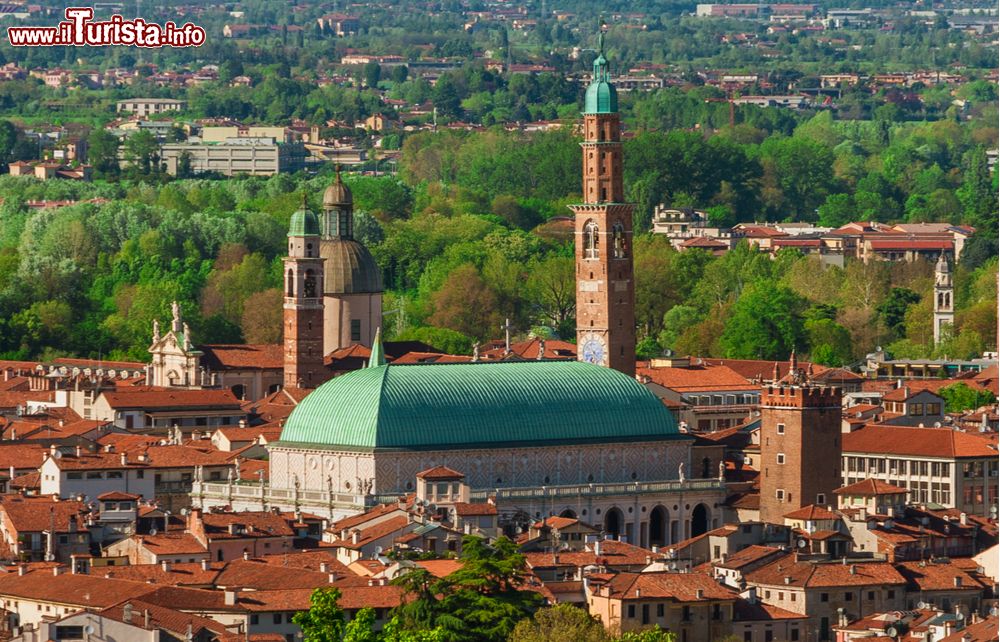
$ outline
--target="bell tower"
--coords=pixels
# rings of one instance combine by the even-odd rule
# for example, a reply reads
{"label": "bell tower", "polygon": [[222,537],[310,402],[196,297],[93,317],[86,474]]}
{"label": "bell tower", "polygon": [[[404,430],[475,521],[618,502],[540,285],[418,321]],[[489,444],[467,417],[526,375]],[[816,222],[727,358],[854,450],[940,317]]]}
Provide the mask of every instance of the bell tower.
{"label": "bell tower", "polygon": [[319,253],[320,229],[318,218],[303,204],[302,208],[292,215],[288,237],[288,256],[284,258],[284,294],[283,317],[284,345],[284,388],[314,388],[326,380],[323,359],[323,268],[324,260]]}
{"label": "bell tower", "polygon": [[942,251],[935,268],[935,274],[933,320],[934,324],[933,330],[935,346],[948,337],[954,322],[953,293],[953,282],[950,264]]}
{"label": "bell tower", "polygon": [[586,92],[584,113],[583,170],[583,203],[570,206],[575,215],[576,299],[578,359],[618,370],[630,376],[635,375],[635,298],[632,251],[632,205],[624,202],[621,129],[616,90],[610,81],[608,63],[604,55],[604,34],[607,28],[602,25],[599,37],[599,54],[594,63],[592,81]]}

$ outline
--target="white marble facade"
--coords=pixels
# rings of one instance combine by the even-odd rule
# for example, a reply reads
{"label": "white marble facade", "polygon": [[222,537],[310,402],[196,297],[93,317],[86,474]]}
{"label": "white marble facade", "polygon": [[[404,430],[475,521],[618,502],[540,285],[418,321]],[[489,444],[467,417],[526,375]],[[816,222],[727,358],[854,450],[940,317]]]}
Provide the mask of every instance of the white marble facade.
{"label": "white marble facade", "polygon": [[488,490],[500,488],[521,488],[596,483],[624,483],[636,481],[662,481],[678,479],[678,466],[683,462],[689,471],[691,466],[688,440],[663,440],[622,444],[594,444],[485,449],[364,452],[290,448],[280,444],[270,447],[270,483],[273,488],[292,489],[297,478],[300,489],[345,493],[359,493],[359,485],[370,484],[372,493],[381,495],[412,492],[417,472],[442,464],[464,473],[472,490]]}

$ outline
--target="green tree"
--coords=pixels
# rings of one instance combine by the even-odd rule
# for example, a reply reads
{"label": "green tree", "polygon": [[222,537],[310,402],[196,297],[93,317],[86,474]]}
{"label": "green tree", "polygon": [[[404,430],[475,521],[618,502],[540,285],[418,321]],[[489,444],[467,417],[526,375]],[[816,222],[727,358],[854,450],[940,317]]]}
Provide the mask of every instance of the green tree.
{"label": "green tree", "polygon": [[996,403],[996,396],[989,390],[974,389],[963,382],[940,388],[938,393],[945,401],[947,412],[961,412],[978,408],[987,405]]}
{"label": "green tree", "polygon": [[304,642],[340,642],[344,639],[345,627],[345,617],[343,609],[338,605],[338,601],[341,596],[340,590],[336,588],[317,588],[310,595],[310,610],[296,613],[291,620],[302,629]]}
{"label": "green tree", "polygon": [[88,138],[88,159],[98,177],[114,179],[120,172],[118,155],[119,143],[118,138],[103,128],[94,128]]}
{"label": "green tree", "polygon": [[905,329],[904,324],[906,310],[911,305],[920,301],[920,296],[915,292],[907,288],[892,287],[885,299],[876,308],[878,314],[882,317],[885,328],[896,336],[900,336]]}
{"label": "green tree", "polygon": [[538,610],[532,618],[521,620],[508,638],[509,642],[608,642],[610,637],[599,619],[592,616],[585,610],[573,605],[564,603]]}
{"label": "green tree", "polygon": [[504,536],[491,543],[480,537],[467,535],[462,538],[461,567],[449,575],[434,582],[419,582],[415,591],[409,591],[413,599],[397,609],[407,628],[426,629],[441,627],[447,642],[500,642],[506,640],[518,622],[532,615],[541,605],[542,599],[538,593],[522,588],[526,566],[524,555],[518,552],[516,544]]}
{"label": "green tree", "polygon": [[802,346],[802,329],[801,314],[803,306],[802,300],[787,287],[761,283],[749,287],[734,304],[719,342],[727,358],[752,359],[784,359],[794,349]]}

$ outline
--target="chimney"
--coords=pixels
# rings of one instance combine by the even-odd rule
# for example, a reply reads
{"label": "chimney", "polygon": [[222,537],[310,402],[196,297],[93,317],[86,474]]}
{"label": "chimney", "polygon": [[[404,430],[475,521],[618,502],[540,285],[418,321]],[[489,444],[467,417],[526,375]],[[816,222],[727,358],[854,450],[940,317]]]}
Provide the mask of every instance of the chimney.
{"label": "chimney", "polygon": [[144,628],[148,630],[150,626],[150,614],[148,609],[144,609],[143,614]]}
{"label": "chimney", "polygon": [[75,456],[79,459],[82,455],[82,447],[78,444],[75,448]]}
{"label": "chimney", "polygon": [[330,584],[334,584],[339,578],[338,574],[334,572],[330,572],[329,574],[328,572],[328,581]]}
{"label": "chimney", "polygon": [[784,582],[786,585],[790,585],[792,581],[792,578],[789,576],[785,576],[784,578]]}
{"label": "chimney", "polygon": [[962,577],[960,576],[955,576],[954,579],[954,585],[957,589],[958,588],[962,587]]}
{"label": "chimney", "polygon": [[360,531],[356,529],[351,532],[351,541],[353,545],[357,545],[359,543],[360,539]]}
{"label": "chimney", "polygon": [[243,559],[244,561],[248,561],[250,558],[249,552],[248,550],[244,550],[243,553]]}
{"label": "chimney", "polygon": [[171,571],[171,566],[172,568],[171,562],[168,560],[162,560],[161,563],[161,567],[163,572],[168,573]]}
{"label": "chimney", "polygon": [[324,573],[328,573],[329,571],[329,566],[328,562],[321,562],[319,566],[320,572]]}
{"label": "chimney", "polygon": [[210,563],[208,559],[202,559],[201,562],[201,567],[202,571],[208,571],[210,567]]}
{"label": "chimney", "polygon": [[635,596],[636,598],[640,598],[641,596],[641,590],[640,588],[636,588],[635,591]]}
{"label": "chimney", "polygon": [[757,589],[754,585],[748,588],[746,598],[749,604],[757,604]]}
{"label": "chimney", "polygon": [[968,525],[968,517],[967,513],[963,512],[961,512],[959,518],[960,523],[963,527]]}
{"label": "chimney", "polygon": [[24,564],[20,564],[19,566],[18,564],[18,575],[21,576],[25,575],[27,572],[28,567]]}
{"label": "chimney", "polygon": [[58,576],[62,574],[62,570],[63,570],[61,566],[57,565],[52,568],[53,574],[53,576]]}
{"label": "chimney", "polygon": [[128,624],[132,624],[133,612],[133,607],[129,602],[123,605],[122,619],[124,623]]}
{"label": "chimney", "polygon": [[699,599],[703,599],[704,595],[704,593],[703,589],[699,588],[695,590],[695,598],[701,600]]}
{"label": "chimney", "polygon": [[127,453],[123,452],[120,455],[120,461],[122,466],[126,466],[127,464]]}
{"label": "chimney", "polygon": [[853,564],[852,564],[849,571],[851,575],[856,575],[857,571],[857,566]]}
{"label": "chimney", "polygon": [[228,606],[235,606],[237,602],[239,590],[234,588],[229,590],[224,591],[224,604]]}
{"label": "chimney", "polygon": [[55,458],[57,454],[58,450],[56,445],[52,444],[51,446],[50,444],[50,449],[49,453],[50,457]]}

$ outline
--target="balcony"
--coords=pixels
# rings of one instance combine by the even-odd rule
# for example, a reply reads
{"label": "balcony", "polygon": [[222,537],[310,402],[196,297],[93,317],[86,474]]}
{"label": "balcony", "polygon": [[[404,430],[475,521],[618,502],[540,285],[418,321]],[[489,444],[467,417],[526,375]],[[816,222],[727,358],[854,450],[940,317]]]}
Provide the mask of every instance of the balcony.
{"label": "balcony", "polygon": [[714,478],[708,479],[679,480],[623,483],[597,483],[573,485],[514,488],[501,488],[493,490],[475,490],[470,493],[470,501],[485,501],[490,496],[495,496],[498,502],[503,500],[546,499],[561,499],[583,497],[598,497],[616,495],[650,494],[668,492],[716,491],[721,492],[725,490],[723,482]]}

